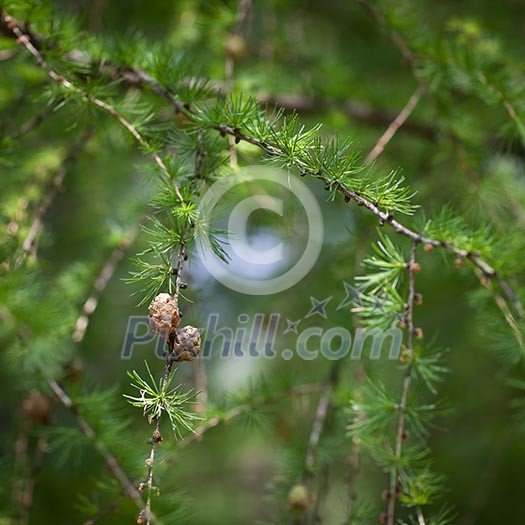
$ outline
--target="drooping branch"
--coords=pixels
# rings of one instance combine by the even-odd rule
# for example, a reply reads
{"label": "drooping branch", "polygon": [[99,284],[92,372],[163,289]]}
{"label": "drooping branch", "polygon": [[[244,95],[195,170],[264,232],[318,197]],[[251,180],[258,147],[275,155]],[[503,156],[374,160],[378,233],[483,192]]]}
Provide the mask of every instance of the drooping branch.
{"label": "drooping branch", "polygon": [[82,136],[80,140],[73,145],[63,161],[62,165],[52,182],[50,189],[44,196],[40,203],[28,233],[22,244],[22,249],[25,255],[35,255],[37,248],[37,238],[42,229],[43,221],[45,215],[49,209],[61,187],[66,176],[77,159],[80,153],[93,133],[93,129],[87,129]]}
{"label": "drooping branch", "polygon": [[[425,244],[444,249],[462,259],[466,259],[482,272],[483,276],[497,284],[506,300],[510,302],[518,314],[522,316],[522,306],[515,292],[493,267],[484,260],[479,253],[465,249],[443,239],[435,239],[411,229],[395,219],[392,214],[379,208],[375,203],[365,198],[358,192],[339,182],[335,183],[321,172],[314,172],[298,159],[294,165],[300,170],[322,181],[344,196],[346,201],[353,201],[366,209],[379,219],[381,224],[386,224],[398,233],[408,238],[413,242]],[[149,145],[141,136],[133,125],[126,120],[110,105],[101,100],[91,97],[73,84],[52,70],[47,64],[31,40],[31,35],[23,33],[18,22],[12,17],[0,11],[0,20],[18,40],[35,58],[38,64],[46,70],[51,78],[71,90],[82,95],[95,105],[112,114],[147,150]],[[139,79],[140,83],[168,101],[178,113],[190,121],[196,122],[199,118],[189,105],[179,100],[167,89],[156,82],[147,74],[135,68],[127,68],[128,71]],[[212,127],[223,135],[229,135],[240,141],[244,141],[256,146],[271,156],[286,157],[286,153],[276,145],[260,139],[227,124],[217,124]],[[410,62],[414,60],[413,54],[396,33],[392,38],[398,43],[406,60]],[[163,173],[170,175],[159,154],[154,152],[153,157]]]}
{"label": "drooping branch", "polygon": [[91,316],[96,309],[101,296],[117,267],[132,243],[133,243],[140,231],[139,225],[135,225],[127,234],[114,250],[109,258],[102,267],[93,284],[92,290],[89,297],[83,304],[82,311],[75,324],[75,329],[72,338],[74,342],[78,343],[82,341],[85,335],[89,322]]}
{"label": "drooping branch", "polygon": [[[316,410],[309,437],[307,446],[302,483],[306,485],[310,481],[314,474],[318,455],[318,448],[322,433],[325,429],[328,416],[331,406],[331,399],[334,387],[337,383],[340,373],[342,361],[338,360],[331,365],[327,381],[322,387],[321,394]],[[313,504],[310,513],[312,520],[316,522],[320,520],[318,514],[323,484],[319,482],[319,487],[316,494],[313,498]],[[328,475],[328,468],[325,467],[322,478],[326,481]]]}
{"label": "drooping branch", "polygon": [[13,501],[17,507],[17,524],[26,525],[30,522],[30,515],[33,504],[33,498],[37,475],[47,448],[47,435],[40,435],[37,440],[31,458],[28,450],[31,421],[40,425],[46,425],[50,423],[52,418],[52,409],[50,399],[38,390],[31,390],[28,396],[24,401],[21,408],[22,418],[19,428],[19,432],[15,441],[14,454],[15,462],[14,466],[15,478],[13,484]]}
{"label": "drooping branch", "polygon": [[[0,20],[2,23],[2,27],[6,28],[17,38],[17,43],[23,46],[35,59],[37,63],[47,74],[51,79],[58,83],[67,90],[75,94],[80,96],[95,106],[106,112],[115,118],[136,140],[152,157],[162,173],[167,179],[171,179],[170,173],[166,165],[159,154],[138,131],[136,127],[117,111],[115,107],[108,103],[84,91],[71,81],[58,73],[46,62],[43,56],[36,46],[34,37],[30,34],[24,31],[17,21],[11,16],[0,10]],[[181,202],[185,202],[178,186],[174,184],[175,191]]]}
{"label": "drooping branch", "polygon": [[[414,335],[415,333],[413,312],[415,300],[415,276],[417,265],[416,259],[417,251],[417,243],[413,241],[409,263],[407,264],[408,280],[408,292],[406,304],[405,320],[407,331],[407,340],[405,350],[408,358],[411,358],[414,350]],[[402,388],[401,399],[398,405],[398,419],[394,455],[397,460],[401,459],[403,448],[403,444],[406,438],[406,417],[408,396],[411,384],[412,368],[412,364],[408,364],[404,373]],[[386,517],[386,521],[387,525],[394,525],[395,517],[395,512],[398,490],[398,468],[392,467],[390,477],[390,485]]]}
{"label": "drooping branch", "polygon": [[[364,198],[357,192],[352,190],[341,183],[336,183],[331,186],[343,195],[347,201],[353,201],[365,208],[378,218],[381,224],[388,224],[393,230],[415,242],[445,249],[460,258],[469,260],[472,264],[480,270],[485,277],[494,281],[500,286],[504,295],[518,312],[522,312],[522,306],[516,294],[510,285],[498,274],[494,268],[483,259],[478,253],[456,246],[449,242],[428,237],[421,233],[411,229],[395,219],[392,214],[382,210],[374,203]],[[244,141],[258,147],[271,156],[286,156],[284,152],[277,146],[225,124],[219,124],[212,128],[224,135],[234,136],[239,141]],[[145,83],[154,90],[153,91],[162,95],[173,106],[176,111],[181,113],[191,120],[195,120],[196,116],[190,108],[186,106],[167,90],[158,86],[155,81]],[[322,181],[327,185],[331,184],[330,179],[322,173],[309,170],[307,166],[297,163],[297,168]]]}
{"label": "drooping branch", "polygon": [[20,522],[20,525],[28,525],[30,518],[30,512],[33,505],[33,498],[36,482],[36,477],[41,467],[42,462],[47,446],[47,436],[40,436],[37,441],[34,452],[31,465],[26,482],[26,486],[22,496],[23,501],[22,514]]}
{"label": "drooping branch", "polygon": [[[145,487],[147,491],[147,495],[146,504],[139,514],[139,522],[150,525],[152,517],[151,508],[152,495],[154,490],[153,481],[155,458],[157,446],[162,442],[161,427],[161,414],[159,414],[155,422],[155,426],[152,434],[150,451],[147,460],[146,458],[147,472],[146,481],[141,486]],[[186,246],[188,229],[181,240],[180,247],[176,259],[176,263],[173,269],[175,276],[175,288],[174,297],[177,304],[178,305],[180,291],[182,284],[181,276],[184,262],[186,259]],[[160,391],[162,391],[169,382],[172,371],[174,360],[174,352],[175,338],[171,333],[166,342],[167,349],[164,373],[160,383]]]}
{"label": "drooping branch", "polygon": [[[204,434],[213,429],[227,424],[258,406],[260,403],[254,401],[237,405],[219,416],[212,417],[194,429],[194,431],[181,440],[177,442],[176,448],[181,449],[186,447],[192,443],[202,441]],[[291,388],[272,396],[272,399],[266,399],[261,403],[264,405],[274,402],[278,402],[291,397],[315,394],[323,390],[323,385],[316,383],[299,385]],[[169,455],[164,462],[167,467],[176,460],[176,455]],[[111,508],[116,508],[119,500],[110,505]],[[145,511],[141,514],[145,517]]]}
{"label": "drooping branch", "polygon": [[[175,277],[175,281],[173,297],[176,305],[178,321],[182,316],[179,307],[180,290],[186,286],[182,279],[182,273],[185,262],[188,258],[187,245],[191,236],[191,232],[194,227],[194,222],[188,222],[183,228],[179,243],[178,250],[173,254],[172,273]],[[157,447],[162,441],[162,437],[160,429],[162,412],[160,412],[155,422],[155,427],[152,435],[150,452],[146,461],[147,469],[148,467],[146,481],[140,485],[147,489],[147,496],[146,505],[139,515],[141,522],[145,521],[146,525],[150,525],[151,519],[151,505],[153,490],[153,481],[155,457]],[[168,385],[172,371],[173,364],[178,358],[175,354],[175,348],[177,341],[176,326],[173,326],[166,339],[166,358],[164,374],[160,382],[160,391],[163,391],[166,385]],[[202,136],[199,134],[197,142],[197,149],[195,159],[193,178],[195,180],[201,179],[202,174],[202,158],[204,154],[202,147]]]}

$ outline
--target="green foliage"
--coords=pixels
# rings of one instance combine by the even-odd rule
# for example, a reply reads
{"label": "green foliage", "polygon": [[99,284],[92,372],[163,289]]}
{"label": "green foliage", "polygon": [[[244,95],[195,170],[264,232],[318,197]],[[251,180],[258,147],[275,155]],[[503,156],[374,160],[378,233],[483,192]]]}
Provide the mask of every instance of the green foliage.
{"label": "green foliage", "polygon": [[371,272],[364,275],[355,277],[358,288],[361,292],[358,297],[352,311],[359,314],[362,321],[366,326],[388,328],[395,322],[402,320],[405,307],[405,299],[400,295],[399,288],[408,264],[388,236],[379,233],[380,240],[373,246],[375,254],[364,259],[363,266]]}
{"label": "green foliage", "polygon": [[174,375],[170,375],[167,379],[162,379],[156,382],[146,362],[146,367],[148,374],[148,379],[144,379],[134,370],[128,373],[133,382],[130,384],[141,393],[139,397],[128,395],[124,395],[131,405],[143,409],[143,413],[150,424],[155,421],[161,418],[163,413],[167,414],[172,426],[173,431],[176,435],[181,436],[183,430],[192,432],[193,428],[192,423],[198,419],[194,413],[189,411],[184,408],[194,397],[193,392],[182,393],[179,386],[171,388]]}
{"label": "green foliage", "polygon": [[[6,417],[5,450],[17,450],[2,461],[4,486],[14,486],[13,508],[1,507],[0,523],[23,522],[25,490],[35,481],[31,523],[78,522],[80,516],[129,524],[150,499],[158,523],[317,522],[374,523],[395,497],[395,523],[447,525],[456,519],[445,499],[478,523],[516,523],[525,513],[514,473],[524,466],[523,366],[525,329],[523,317],[525,192],[522,178],[525,98],[520,42],[523,9],[515,3],[467,5],[391,0],[349,2],[248,2],[250,14],[241,17],[244,2],[78,2],[4,0],[0,12],[15,16],[27,37],[19,38],[3,20],[0,30],[0,168],[2,175],[0,262],[0,336]],[[155,377],[146,360],[146,375],[128,371],[136,394],[123,396],[155,426],[170,420],[175,438],[150,442],[156,457],[144,481],[144,430],[122,398],[125,370],[137,364],[119,360],[127,316],[147,313],[145,306],[160,292],[172,293],[193,325],[204,326],[208,312],[220,311],[222,322],[237,326],[241,313],[279,312],[284,320],[352,328],[404,330],[400,363],[382,360],[292,362],[211,359],[204,362],[210,384],[203,390],[184,363],[174,372]],[[195,274],[195,237],[205,238],[216,256],[228,262],[227,231],[214,226],[213,215],[199,212],[199,200],[212,183],[231,176],[234,162],[242,166],[263,162],[302,175],[322,202],[328,240],[313,272],[292,290],[277,296],[246,298]],[[364,157],[406,104],[415,86],[425,94],[373,164]],[[51,398],[56,384],[65,391],[41,418],[26,395],[32,388]],[[303,312],[308,297],[329,299],[325,319]],[[364,272],[355,278],[357,297],[335,304],[359,264]],[[277,350],[292,344],[293,333],[279,326]],[[495,440],[505,451],[499,465],[489,461]],[[306,501],[289,501],[292,488],[304,485]],[[143,225],[137,242],[121,234]],[[460,416],[453,416],[442,399],[449,397]],[[498,480],[488,490],[480,480]]]}

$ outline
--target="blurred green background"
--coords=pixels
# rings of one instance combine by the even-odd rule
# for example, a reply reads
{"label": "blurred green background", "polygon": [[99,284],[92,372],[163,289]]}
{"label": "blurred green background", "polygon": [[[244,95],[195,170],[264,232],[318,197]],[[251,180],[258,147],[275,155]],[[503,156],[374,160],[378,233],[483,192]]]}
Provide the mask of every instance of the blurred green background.
{"label": "blurred green background", "polygon": [[[233,61],[235,89],[271,101],[295,94],[314,103],[298,112],[306,124],[322,122],[324,136],[352,136],[357,149],[368,152],[417,87],[416,79],[385,31],[356,1],[271,0],[254,3],[241,31],[242,41]],[[501,360],[492,352],[483,317],[479,315],[478,281],[467,268],[456,269],[452,261],[437,254],[425,259],[418,285],[425,303],[416,310],[417,323],[436,346],[450,349],[446,364],[451,370],[440,390],[452,410],[438,420],[429,437],[437,471],[446,477],[444,497],[458,513],[457,524],[523,523],[525,448],[523,429],[511,405],[517,391],[508,385]],[[152,192],[146,159],[129,145],[108,118],[92,113],[71,115],[66,107],[22,139],[21,153],[0,166],[3,224],[8,225],[20,208],[23,195],[36,203],[41,182],[48,179],[60,163],[67,146],[92,125],[93,135],[71,168],[44,221],[36,280],[42,287],[28,293],[37,315],[46,316],[47,300],[66,289],[79,312],[95,277],[119,240],[143,217]],[[158,480],[161,495],[153,505],[163,511],[173,510],[167,496],[174,496],[182,517],[166,523],[210,524],[287,523],[281,512],[289,487],[296,483],[319,396],[285,395],[212,430],[180,450],[167,430],[159,462],[171,461]],[[497,131],[505,121],[505,114],[474,97],[443,89],[427,94],[376,162],[379,172],[399,169],[417,193],[415,200],[426,210],[438,209],[448,203],[475,224],[494,220],[503,235],[508,228],[524,228],[509,210],[523,207],[525,196],[522,155]],[[278,313],[282,316],[276,346],[279,351],[294,344],[294,335],[283,334],[286,319],[302,319],[311,306],[310,298],[334,297],[327,307],[328,320],[317,317],[304,321],[324,328],[341,325],[352,331],[356,324],[349,311],[335,308],[344,297],[343,281],[351,283],[371,242],[377,238],[377,223],[356,207],[328,200],[321,184],[305,180],[319,200],[327,231],[323,252],[311,272],[290,290],[271,296],[249,296],[233,292],[206,275],[196,258],[190,258],[185,322],[203,327],[209,313],[219,312],[221,326],[240,327],[239,314]],[[57,1],[58,12],[76,15],[82,29],[111,41],[131,42],[136,32],[153,43],[190,54],[203,76],[224,82],[227,48],[238,8],[236,2],[137,0]],[[69,386],[76,395],[94,388],[115,388],[116,410],[133,417],[132,425],[119,431],[120,455],[138,477],[143,476],[149,429],[141,414],[127,405],[121,394],[130,392],[127,369],[143,370],[145,358],[159,377],[164,364],[154,357],[154,343],[139,347],[128,362],[119,358],[129,316],[146,314],[124,279],[131,269],[129,258],[146,246],[141,235],[128,250],[105,289],[82,342],[73,346],[66,334],[49,345],[69,345],[82,369],[80,382]],[[103,508],[119,493],[92,447],[73,432],[52,437],[39,471],[30,524],[81,523],[89,500]],[[468,37],[478,31],[491,35],[488,42],[514,57],[524,56],[525,4],[517,0],[495,3],[483,0],[424,2],[399,6],[399,19],[417,17],[432,36]],[[344,523],[349,491],[381,510],[380,494],[387,478],[364,457],[351,488],[345,481],[350,472],[351,441],[346,435],[347,414],[340,409],[329,415],[329,431],[321,441],[319,456],[330,467],[328,489],[322,508],[325,523]],[[271,384],[283,377],[301,383],[323,383],[333,363],[325,360],[221,358],[216,353],[205,362],[210,399],[219,404],[236,402],[235,394],[264,377]],[[13,370],[9,339],[4,339],[0,372],[2,503],[6,524],[12,503],[14,448],[23,415],[19,409],[29,387],[22,370]],[[43,106],[42,75],[29,61],[15,56],[16,65],[0,61],[0,129],[8,136]],[[344,406],[365,372],[399,381],[400,373],[394,364],[365,361],[344,361],[334,399]],[[130,523],[136,519],[136,508],[126,499],[102,523]],[[474,183],[447,131],[454,129],[477,176]],[[193,385],[194,368],[185,362],[178,368],[176,383]],[[238,145],[240,164],[258,162],[252,147]],[[71,415],[57,407],[54,418],[61,425],[71,424]],[[76,318],[77,312],[65,307],[48,318]],[[12,250],[21,237],[6,234],[4,250]],[[19,274],[20,289],[32,287],[30,275]],[[73,460],[63,458],[67,440],[74,449]],[[523,369],[513,370],[515,377],[523,379]],[[473,47],[488,43],[474,38]]]}

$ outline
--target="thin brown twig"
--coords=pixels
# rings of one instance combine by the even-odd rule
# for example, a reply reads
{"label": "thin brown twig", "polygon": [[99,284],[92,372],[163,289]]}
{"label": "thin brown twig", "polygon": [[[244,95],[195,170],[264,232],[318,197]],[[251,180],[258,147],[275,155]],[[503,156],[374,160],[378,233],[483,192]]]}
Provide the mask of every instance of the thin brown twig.
{"label": "thin brown twig", "polygon": [[29,439],[29,420],[26,418],[22,418],[19,426],[19,430],[14,445],[14,465],[15,479],[12,486],[12,497],[14,504],[19,505],[20,520],[21,522],[24,511],[24,504],[23,499],[25,479],[28,477],[29,463],[28,445]]}
{"label": "thin brown twig", "polygon": [[117,245],[106,262],[102,267],[94,282],[90,295],[82,307],[82,312],[77,319],[72,337],[74,342],[79,343],[83,340],[91,317],[97,307],[101,296],[107,285],[125,254],[140,232],[140,227],[136,224],[125,236],[123,240]]}
{"label": "thin brown twig", "polygon": [[245,413],[252,408],[252,404],[242,404],[244,405],[239,405],[231,409],[223,415],[214,417],[197,427],[192,434],[188,434],[185,438],[178,442],[177,448],[183,448],[192,442],[197,441],[201,441],[203,435],[210,430],[222,424],[227,423],[233,419]]}
{"label": "thin brown twig", "polygon": [[[411,68],[415,77],[421,85],[428,87],[426,80],[416,68],[416,56],[402,36],[396,30],[392,28],[387,19],[381,11],[367,0],[355,0],[364,7],[371,17],[380,24],[388,28],[389,32],[389,37],[392,42],[398,48],[404,59]],[[499,101],[509,116],[520,130],[523,127],[517,111],[508,98],[493,84],[488,79],[485,74],[479,73],[477,77],[480,83],[486,87]],[[457,147],[460,141],[457,135],[453,130],[449,129],[448,134],[454,146]],[[464,150],[461,145],[460,150]]]}
{"label": "thin brown twig", "polygon": [[[414,308],[415,284],[415,275],[417,248],[417,243],[413,241],[410,258],[407,268],[409,283],[405,320],[407,327],[407,336],[406,351],[409,357],[413,355],[414,325],[413,312]],[[409,364],[404,373],[401,398],[398,408],[398,418],[397,431],[394,454],[396,459],[400,459],[402,455],[403,445],[405,438],[405,424],[408,396],[411,383],[412,365]],[[398,471],[396,467],[391,468],[389,496],[387,507],[387,525],[393,525],[395,518],[395,508],[397,499],[398,485]]]}
{"label": "thin brown twig", "polygon": [[[182,440],[178,442],[177,447],[183,448],[195,441],[201,441],[204,434],[210,430],[222,424],[224,424],[254,408],[256,402],[242,404],[232,408],[220,416],[216,416],[203,423],[195,429],[193,433],[188,435]],[[316,383],[296,386],[291,389],[281,393],[273,398],[276,402],[290,396],[303,395],[307,395],[318,392],[322,389],[322,385]]]}
{"label": "thin brown twig", "polygon": [[415,61],[415,55],[398,32],[389,26],[385,17],[379,10],[378,8],[367,0],[356,0],[358,4],[362,5],[372,18],[379,22],[381,24],[387,27],[390,39],[398,48],[403,58],[407,64],[412,65]]}
{"label": "thin brown twig", "polygon": [[[203,359],[198,356],[193,363],[194,380],[196,393],[196,400],[195,411],[199,414],[203,414],[205,411],[205,407],[207,400],[207,378],[206,371]],[[203,147],[203,139],[202,132],[199,131],[197,137],[197,148],[195,158],[195,163],[193,179],[197,181],[202,178],[203,159],[205,154]]]}
{"label": "thin brown twig", "polygon": [[[153,490],[153,483],[154,467],[156,448],[162,441],[160,429],[161,419],[161,414],[156,418],[155,427],[152,435],[150,452],[146,462],[148,468],[146,480],[144,484],[147,489],[147,494],[146,505],[139,515],[144,517],[146,521],[146,525],[150,525],[151,515],[151,505]],[[177,255],[174,254],[174,259],[172,272],[175,276],[175,287],[173,296],[179,306],[180,291],[185,285],[182,281],[182,272],[185,261],[188,259],[187,248],[187,244],[190,237],[191,230],[195,225],[190,222],[185,228],[181,238]],[[176,340],[176,335],[169,334],[166,344],[166,360],[164,374],[160,384],[161,391],[168,382],[171,374],[174,361],[173,351]],[[202,135],[198,134],[198,146],[196,154],[194,170],[194,180],[198,180],[201,176],[203,151],[202,146]],[[179,310],[180,318],[182,315]]]}
{"label": "thin brown twig", "polygon": [[498,88],[493,84],[489,81],[485,74],[481,73],[478,76],[479,81],[494,95],[503,106],[505,110],[508,114],[511,119],[516,124],[519,129],[522,129],[523,126],[516,110],[512,104]]}
{"label": "thin brown twig", "polygon": [[49,190],[42,199],[39,205],[29,231],[22,244],[23,254],[35,256],[37,248],[37,238],[42,228],[44,217],[61,187],[66,176],[77,159],[80,153],[93,133],[93,129],[87,129],[80,139],[71,147],[64,160],[61,167],[54,178]]}
{"label": "thin brown twig", "polygon": [[332,390],[332,384],[330,382],[324,386],[323,391],[318,404],[308,443],[307,452],[305,462],[305,475],[310,476],[314,470],[316,457],[316,451],[328,412],[330,402],[330,398]]}
{"label": "thin brown twig", "polygon": [[[139,132],[136,127],[117,111],[115,107],[108,103],[98,98],[91,95],[75,85],[74,83],[56,72],[45,60],[43,56],[37,48],[31,34],[24,32],[22,28],[14,18],[0,10],[0,19],[4,25],[17,38],[17,43],[23,46],[35,59],[37,63],[47,74],[50,78],[60,84],[67,90],[73,92],[114,117],[137,141],[152,157],[162,173],[168,180],[172,180],[171,174],[159,154]],[[175,192],[182,203],[184,201],[178,185],[174,183]]]}
{"label": "thin brown twig", "polygon": [[13,49],[8,49],[0,51],[0,62],[8,61],[17,56],[18,52],[19,51],[15,48],[11,48]]}
{"label": "thin brown twig", "polygon": [[[326,427],[326,423],[331,404],[331,397],[333,389],[339,378],[342,361],[334,361],[330,369],[327,382],[322,387],[321,394],[313,421],[306,451],[303,478],[302,483],[307,484],[313,478],[315,470],[317,458],[317,451],[321,436]],[[328,481],[329,471],[326,466],[320,476],[323,481],[319,481],[317,492],[314,499],[312,508],[309,510],[310,520],[315,523],[321,522],[318,514],[321,501],[323,486]],[[304,517],[308,520],[308,516]]]}
{"label": "thin brown twig", "polygon": [[426,525],[426,522],[422,511],[420,507],[416,507],[416,512],[418,520],[418,525]]}
{"label": "thin brown twig", "polygon": [[[146,505],[139,515],[143,515],[146,521],[146,525],[150,525],[152,520],[151,505],[153,490],[153,479],[155,455],[157,446],[161,441],[160,427],[161,417],[159,416],[156,421],[155,428],[152,435],[150,452],[146,462],[147,467],[148,467],[145,485],[147,489],[147,494]],[[166,385],[169,379],[174,361],[171,358],[171,349],[168,349],[166,358],[166,362],[164,374],[161,384],[161,390]]]}
{"label": "thin brown twig", "polygon": [[[254,408],[255,402],[235,406],[220,416],[216,416],[203,423],[196,428],[193,433],[189,434],[183,439],[176,443],[177,449],[181,449],[196,441],[200,442],[203,438],[204,434],[212,429],[229,422]],[[277,402],[289,396],[306,395],[317,393],[322,390],[322,385],[314,383],[300,385],[281,393],[273,399]],[[176,460],[174,455],[170,455],[166,460],[166,466]],[[145,517],[146,513],[144,508],[143,516]]]}
{"label": "thin brown twig", "polygon": [[[147,492],[146,506],[141,513],[146,521],[146,525],[150,525],[151,521],[151,505],[153,490],[154,490],[153,483],[154,466],[156,450],[157,446],[161,443],[162,439],[160,429],[161,418],[160,414],[155,423],[155,427],[152,435],[150,452],[146,462],[148,469],[145,484]],[[181,241],[178,255],[176,261],[176,265],[173,270],[175,275],[175,288],[174,297],[178,304],[180,290],[183,283],[181,277],[183,265],[187,257],[186,248],[187,236],[189,232],[189,226]],[[161,381],[160,387],[161,391],[169,381],[173,365],[173,355],[175,340],[170,336],[167,341],[167,347],[165,368],[163,377]]]}
{"label": "thin brown twig", "polygon": [[407,120],[413,111],[426,90],[423,84],[419,84],[418,88],[417,88],[401,111],[390,124],[385,132],[381,136],[366,158],[366,162],[370,164],[370,163],[374,162],[383,151],[386,146]]}
{"label": "thin brown twig", "polygon": [[20,521],[20,525],[26,525],[29,523],[30,513],[33,503],[33,496],[36,483],[36,476],[40,468],[47,446],[47,436],[40,436],[37,441],[33,457],[31,466],[23,495],[22,506],[22,513]]}
{"label": "thin brown twig", "polygon": [[[493,289],[492,291],[497,305],[505,318],[520,348],[523,348],[524,341],[523,340],[523,334],[519,324],[512,312],[510,310],[508,304],[503,297],[498,291]],[[487,280],[480,271],[476,269],[475,273],[484,288],[489,288],[490,281]]]}
{"label": "thin brown twig", "polygon": [[99,454],[104,458],[106,465],[109,470],[118,481],[122,487],[124,492],[131,497],[139,509],[144,508],[144,503],[140,494],[125,472],[117,459],[104,443],[99,440],[94,430],[82,416],[77,406],[72,400],[64,389],[55,379],[49,379],[48,384],[58,399],[72,414],[75,419],[78,426],[89,440],[92,441]]}
{"label": "thin brown twig", "polygon": [[322,386],[322,394],[319,400],[309,437],[305,459],[305,470],[303,480],[304,481],[311,477],[314,471],[316,459],[316,452],[329,410],[332,391],[338,379],[340,370],[340,365],[341,361],[337,361],[331,366],[328,381]]}

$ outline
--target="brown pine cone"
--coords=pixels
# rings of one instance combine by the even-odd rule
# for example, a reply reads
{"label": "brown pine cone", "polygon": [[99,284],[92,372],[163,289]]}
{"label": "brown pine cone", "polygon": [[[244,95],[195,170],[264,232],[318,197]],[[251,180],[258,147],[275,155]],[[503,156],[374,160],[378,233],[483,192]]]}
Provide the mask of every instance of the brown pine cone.
{"label": "brown pine cone", "polygon": [[176,330],[176,339],[174,349],[174,359],[177,361],[191,361],[200,353],[201,347],[201,338],[200,331],[196,328],[189,325]]}
{"label": "brown pine cone", "polygon": [[149,307],[149,325],[152,332],[159,335],[167,340],[179,324],[180,317],[177,300],[174,297],[167,293],[160,293],[154,298]]}

